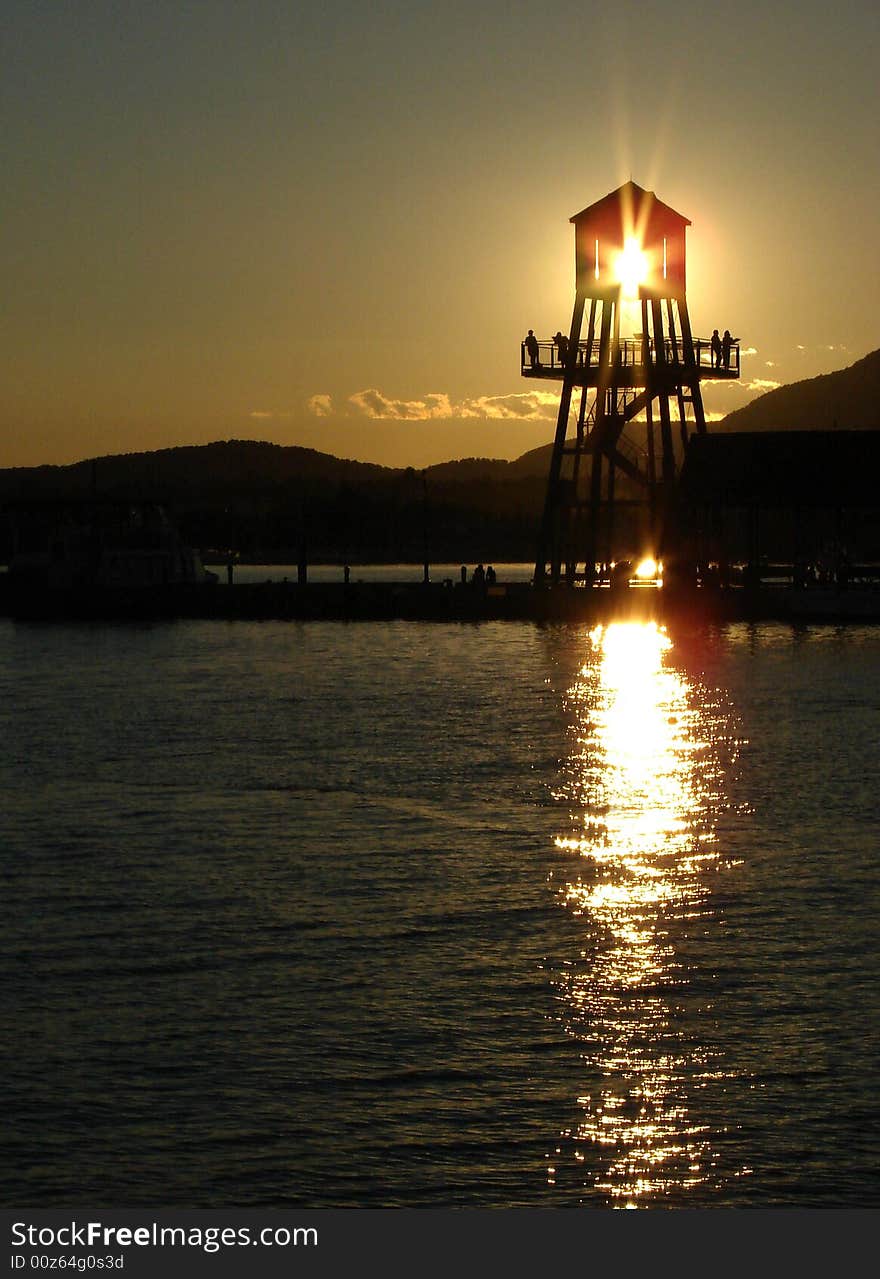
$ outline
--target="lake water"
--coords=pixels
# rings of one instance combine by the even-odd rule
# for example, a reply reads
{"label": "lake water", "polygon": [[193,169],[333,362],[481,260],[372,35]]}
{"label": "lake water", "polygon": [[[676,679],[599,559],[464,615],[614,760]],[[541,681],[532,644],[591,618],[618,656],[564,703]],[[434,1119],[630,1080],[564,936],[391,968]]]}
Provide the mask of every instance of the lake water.
{"label": "lake water", "polygon": [[142,626],[0,624],[2,783],[4,1204],[24,1206],[868,1206],[877,1205],[880,983],[877,761],[880,742],[880,628],[744,626],[668,633],[651,625],[585,626],[195,622]]}

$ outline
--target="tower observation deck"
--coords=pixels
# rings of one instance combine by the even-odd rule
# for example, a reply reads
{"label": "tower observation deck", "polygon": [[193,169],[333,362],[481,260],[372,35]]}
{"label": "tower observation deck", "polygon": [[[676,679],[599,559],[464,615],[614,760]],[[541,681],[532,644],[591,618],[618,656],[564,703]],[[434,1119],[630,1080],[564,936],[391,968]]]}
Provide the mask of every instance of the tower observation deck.
{"label": "tower observation deck", "polygon": [[569,334],[539,340],[531,331],[521,348],[521,372],[525,378],[561,382],[560,401],[535,570],[535,584],[602,584],[615,557],[634,555],[675,557],[677,481],[691,435],[707,432],[700,386],[702,380],[733,380],[740,376],[740,343],[730,335],[693,338],[685,293],[685,233],[689,220],[631,181],[575,216],[576,292]]}
{"label": "tower observation deck", "polygon": [[[653,340],[649,339],[646,346],[640,333],[631,338],[619,340],[617,350],[609,352],[609,359],[615,363],[616,377],[621,385],[644,388],[651,379],[666,378],[675,387],[673,380],[677,375],[677,365],[684,363],[686,357],[684,341],[666,339],[662,360],[658,359]],[[731,339],[729,365],[715,364],[710,338],[693,338],[694,357],[701,381],[738,379],[740,375],[740,339]],[[521,373],[523,377],[562,381],[566,371],[556,343],[551,339],[539,339],[536,365],[532,364],[524,341],[521,345]],[[600,380],[600,355],[598,343],[589,344],[580,340],[574,362],[574,385],[596,387]]]}

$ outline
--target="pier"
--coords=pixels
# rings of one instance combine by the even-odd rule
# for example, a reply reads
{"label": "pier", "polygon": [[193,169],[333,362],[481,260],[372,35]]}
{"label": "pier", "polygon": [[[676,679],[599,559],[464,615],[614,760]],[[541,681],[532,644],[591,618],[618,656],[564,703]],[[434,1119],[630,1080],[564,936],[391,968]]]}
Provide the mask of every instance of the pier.
{"label": "pier", "polygon": [[709,625],[741,621],[880,621],[880,564],[855,565],[848,576],[797,588],[794,564],[763,564],[751,576],[747,566],[738,566],[730,580],[722,582],[715,566],[702,581],[663,586],[632,583],[587,587],[535,588],[531,582],[501,582],[487,589],[449,582],[298,583],[294,581],[195,585],[40,592],[19,589],[0,576],[0,615],[25,623],[89,622],[156,623],[187,620],[244,621],[400,621],[460,623],[512,622],[589,624],[620,619],[671,622],[685,618],[692,624]]}

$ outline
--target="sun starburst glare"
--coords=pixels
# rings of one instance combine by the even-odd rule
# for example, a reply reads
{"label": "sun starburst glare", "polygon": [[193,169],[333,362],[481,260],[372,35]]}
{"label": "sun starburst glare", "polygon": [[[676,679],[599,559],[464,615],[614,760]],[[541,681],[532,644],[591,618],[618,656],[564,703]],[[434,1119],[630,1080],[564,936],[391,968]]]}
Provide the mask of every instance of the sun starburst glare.
{"label": "sun starburst glare", "polygon": [[625,238],[623,249],[616,254],[613,266],[615,278],[620,285],[623,296],[631,299],[637,297],[640,285],[646,281],[649,271],[649,257],[643,250],[638,237],[630,235]]}

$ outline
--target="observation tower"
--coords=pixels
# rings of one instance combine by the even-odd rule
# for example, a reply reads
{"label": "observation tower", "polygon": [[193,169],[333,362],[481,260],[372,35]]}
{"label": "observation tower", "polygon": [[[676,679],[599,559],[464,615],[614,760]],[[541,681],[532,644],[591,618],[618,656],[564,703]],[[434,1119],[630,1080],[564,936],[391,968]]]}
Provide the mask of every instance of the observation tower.
{"label": "observation tower", "polygon": [[522,376],[563,383],[535,568],[535,585],[600,585],[609,579],[614,558],[627,552],[654,557],[674,555],[677,481],[690,435],[707,432],[700,386],[702,379],[737,379],[740,371],[739,339],[693,338],[686,300],[686,230],[691,221],[631,180],[570,219],[575,228],[576,290],[569,334],[550,340],[531,337],[521,345]]}

